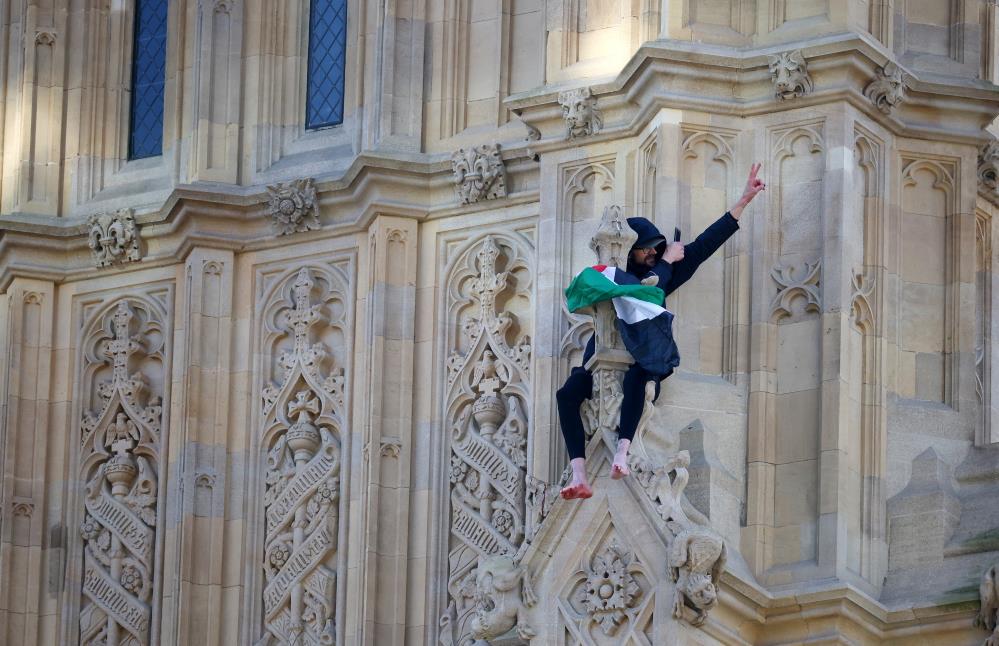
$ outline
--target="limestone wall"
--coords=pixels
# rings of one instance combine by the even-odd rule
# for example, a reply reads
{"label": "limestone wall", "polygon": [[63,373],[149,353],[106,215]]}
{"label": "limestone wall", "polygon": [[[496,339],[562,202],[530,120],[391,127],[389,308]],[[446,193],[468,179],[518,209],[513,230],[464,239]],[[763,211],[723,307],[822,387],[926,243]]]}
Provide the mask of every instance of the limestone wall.
{"label": "limestone wall", "polygon": [[[511,622],[494,644],[603,644],[982,643],[987,633],[973,625],[982,573],[999,558],[999,365],[993,235],[999,203],[999,149],[986,129],[998,113],[996,3],[983,0],[693,0],[626,3],[607,0],[349,2],[344,124],[311,132],[304,127],[309,2],[305,0],[170,0],[162,156],[128,161],[128,104],[134,1],[14,0],[0,4],[0,556],[0,644],[468,644],[489,598]],[[593,321],[566,310],[562,292],[577,271],[597,261],[589,243],[608,208],[646,217],[689,241],[736,200],[753,161],[761,161],[768,188],[743,214],[739,231],[669,301],[683,364],[664,386],[645,439],[651,453],[667,459],[686,514],[723,538],[727,556],[717,604],[698,627],[689,607],[674,617],[670,556],[678,530],[648,480],[611,481],[600,438],[589,445],[596,497],[569,505],[556,498],[566,459],[553,394],[582,355]],[[508,571],[494,556],[516,557]]]}

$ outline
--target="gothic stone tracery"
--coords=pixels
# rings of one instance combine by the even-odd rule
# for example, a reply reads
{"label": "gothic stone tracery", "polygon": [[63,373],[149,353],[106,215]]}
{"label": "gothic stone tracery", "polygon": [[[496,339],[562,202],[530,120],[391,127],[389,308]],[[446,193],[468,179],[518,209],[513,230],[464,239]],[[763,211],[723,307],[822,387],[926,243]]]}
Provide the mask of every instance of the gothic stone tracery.
{"label": "gothic stone tracery", "polygon": [[85,374],[94,375],[85,386],[87,401],[93,408],[84,412],[82,420],[82,474],[85,484],[85,515],[79,529],[83,544],[83,584],[80,615],[80,644],[149,644],[154,581],[160,463],[164,343],[161,312],[146,303],[123,300],[102,315],[84,342]]}
{"label": "gothic stone tracery", "polygon": [[[448,606],[440,621],[442,644],[463,644],[473,633],[486,634],[496,618],[483,612],[482,569],[491,557],[513,557],[524,540],[527,520],[526,499],[530,339],[516,315],[503,306],[511,300],[530,297],[529,265],[521,246],[496,236],[488,236],[464,254],[449,284],[450,301],[458,310],[452,329],[461,331],[448,362],[448,416],[450,432],[449,472],[450,532],[448,562]],[[504,615],[502,624],[511,620]]]}
{"label": "gothic stone tracery", "polygon": [[303,644],[328,644],[336,641],[337,550],[340,512],[341,440],[344,426],[343,371],[321,339],[324,328],[343,328],[345,298],[340,281],[325,271],[303,268],[286,280],[265,314],[275,359],[272,371],[276,379],[262,389],[263,447],[266,457],[263,505],[265,515],[263,613],[264,638],[258,643]]}

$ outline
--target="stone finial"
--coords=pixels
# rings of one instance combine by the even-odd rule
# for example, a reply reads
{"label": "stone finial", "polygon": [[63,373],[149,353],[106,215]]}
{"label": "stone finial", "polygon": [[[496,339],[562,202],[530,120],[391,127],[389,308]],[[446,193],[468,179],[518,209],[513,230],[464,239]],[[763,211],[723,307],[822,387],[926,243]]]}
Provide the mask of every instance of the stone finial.
{"label": "stone finial", "polygon": [[877,68],[875,79],[864,89],[864,94],[883,114],[890,114],[893,108],[901,104],[904,100],[907,87],[908,76],[898,65],[890,61],[883,68]]}
{"label": "stone finial", "polygon": [[507,195],[505,167],[501,158],[499,144],[487,144],[466,150],[460,149],[452,155],[452,166],[457,194],[461,204],[470,204],[485,200],[500,198]]}
{"label": "stone finial", "polygon": [[131,209],[122,209],[113,213],[97,214],[90,216],[87,223],[89,228],[89,244],[97,267],[105,267],[141,260],[139,232]]}
{"label": "stone finial", "polygon": [[980,609],[974,621],[974,626],[991,632],[982,646],[999,646],[999,566],[993,565],[984,572],[979,586],[980,600]]}
{"label": "stone finial", "polygon": [[637,235],[631,228],[623,216],[621,206],[612,205],[605,207],[600,224],[590,242],[590,247],[597,255],[599,264],[626,268],[630,251],[637,239]]}
{"label": "stone finial", "polygon": [[983,146],[979,153],[978,164],[978,177],[979,183],[983,185],[992,192],[999,192],[999,141],[993,141]]}
{"label": "stone finial", "polygon": [[269,198],[267,207],[269,215],[273,218],[272,224],[277,231],[279,235],[289,235],[293,233],[319,229],[321,227],[315,187],[312,179],[310,178],[267,187]]}
{"label": "stone finial", "polygon": [[776,99],[781,102],[810,94],[813,90],[813,83],[808,73],[806,61],[800,49],[788,52],[783,52],[775,56],[769,56],[769,68],[774,85]]}
{"label": "stone finial", "polygon": [[585,87],[572,90],[560,92],[557,100],[562,107],[563,118],[566,125],[566,138],[570,140],[598,133],[602,129],[603,123],[601,114],[597,104],[597,98],[593,96],[590,87]]}
{"label": "stone finial", "polygon": [[700,626],[706,620],[708,611],[717,604],[719,579],[726,563],[726,549],[723,539],[709,528],[695,525],[683,526],[679,523],[669,523],[670,529],[675,532],[667,559],[670,576],[675,584],[673,615],[676,619],[687,620],[685,608],[693,610],[694,618],[688,621],[694,626]]}

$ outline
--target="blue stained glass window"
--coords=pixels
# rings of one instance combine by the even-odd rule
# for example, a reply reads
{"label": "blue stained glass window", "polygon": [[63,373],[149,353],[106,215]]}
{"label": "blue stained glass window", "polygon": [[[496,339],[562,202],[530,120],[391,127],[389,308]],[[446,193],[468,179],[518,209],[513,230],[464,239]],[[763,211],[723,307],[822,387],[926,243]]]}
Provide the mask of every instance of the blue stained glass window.
{"label": "blue stained glass window", "polygon": [[347,0],[312,0],[310,14],[309,51],[307,92],[306,129],[316,129],[340,124],[343,120],[344,88],[345,84],[345,58],[347,23]]}
{"label": "blue stained glass window", "polygon": [[135,18],[130,115],[129,159],[138,159],[162,155],[167,17],[168,0],[135,0]]}

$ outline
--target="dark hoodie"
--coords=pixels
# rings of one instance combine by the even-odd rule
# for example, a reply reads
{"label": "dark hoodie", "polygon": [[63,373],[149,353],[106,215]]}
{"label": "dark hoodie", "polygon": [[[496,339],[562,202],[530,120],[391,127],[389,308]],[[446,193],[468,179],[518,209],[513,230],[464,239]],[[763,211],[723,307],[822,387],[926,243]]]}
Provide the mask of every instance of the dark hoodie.
{"label": "dark hoodie", "polygon": [[[668,296],[692,277],[698,267],[708,258],[733,234],[739,229],[738,222],[728,211],[706,229],[693,241],[684,245],[684,259],[675,263],[669,263],[662,259],[668,243],[653,223],[645,218],[639,217],[627,218],[628,225],[639,235],[635,246],[645,246],[649,241],[662,240],[656,246],[658,260],[652,268],[632,263],[630,257],[626,271],[636,282],[653,274],[659,277],[658,287]],[[594,340],[591,336],[584,353],[583,362],[584,367],[595,351]]]}

